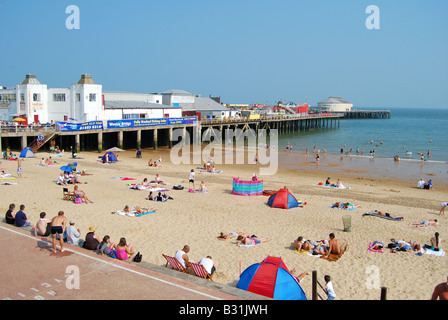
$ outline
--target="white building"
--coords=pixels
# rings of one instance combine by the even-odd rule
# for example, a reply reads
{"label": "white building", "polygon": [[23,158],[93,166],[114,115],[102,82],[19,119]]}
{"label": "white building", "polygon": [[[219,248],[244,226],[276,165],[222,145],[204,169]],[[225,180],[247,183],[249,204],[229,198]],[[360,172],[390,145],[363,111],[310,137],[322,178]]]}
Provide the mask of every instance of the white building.
{"label": "white building", "polygon": [[139,119],[151,118],[178,117],[185,115],[194,115],[197,111],[202,115],[229,116],[230,112],[227,108],[209,97],[203,97],[181,90],[170,90],[160,93],[142,93],[111,91],[103,91],[101,85],[95,83],[90,74],[83,74],[78,82],[67,88],[47,88],[47,84],[41,84],[35,75],[28,74],[23,82],[11,88],[0,87],[0,121],[10,121],[16,117],[26,118],[28,123],[43,123],[63,121],[82,122],[101,120]]}
{"label": "white building", "polygon": [[27,119],[28,123],[36,122],[45,123],[53,121],[66,121],[70,119],[81,122],[97,120],[102,120],[104,116],[102,104],[102,86],[95,84],[90,75],[86,74],[82,75],[77,84],[73,84],[68,88],[52,88],[48,89],[46,84],[41,84],[35,75],[28,74],[23,82],[15,87],[11,88],[0,87],[0,120],[10,121],[17,116],[23,117]]}
{"label": "white building", "polygon": [[353,106],[353,104],[348,101],[338,97],[337,97],[332,96],[327,99],[318,103],[318,108],[324,111],[335,112],[341,112],[350,111]]}

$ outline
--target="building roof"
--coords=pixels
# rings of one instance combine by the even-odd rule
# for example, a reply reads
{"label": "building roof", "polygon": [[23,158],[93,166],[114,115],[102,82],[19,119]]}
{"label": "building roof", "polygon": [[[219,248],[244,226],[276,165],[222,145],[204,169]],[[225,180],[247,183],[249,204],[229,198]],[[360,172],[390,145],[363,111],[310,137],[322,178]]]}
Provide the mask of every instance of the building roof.
{"label": "building roof", "polygon": [[342,98],[338,97],[337,97],[332,96],[327,99],[323,101],[322,101],[318,103],[335,104],[350,104],[352,103]]}
{"label": "building roof", "polygon": [[40,83],[35,75],[31,74],[27,74],[25,80],[21,83],[24,84],[40,84]]}
{"label": "building roof", "polygon": [[95,83],[92,78],[90,74],[83,74],[82,73],[81,78],[78,82],[78,84],[95,84]]}
{"label": "building roof", "polygon": [[228,111],[228,109],[224,106],[218,103],[214,100],[208,97],[203,97],[195,96],[195,100],[194,105],[188,106],[182,106],[183,111],[184,110],[195,110],[199,112],[204,111]]}
{"label": "building roof", "polygon": [[108,109],[178,109],[178,107],[174,107],[166,105],[155,103],[143,101],[133,101],[113,100],[105,100],[105,108]]}
{"label": "building roof", "polygon": [[183,90],[175,89],[172,89],[165,91],[160,94],[164,94],[169,95],[169,94],[174,95],[187,95],[191,96],[194,95],[190,93]]}

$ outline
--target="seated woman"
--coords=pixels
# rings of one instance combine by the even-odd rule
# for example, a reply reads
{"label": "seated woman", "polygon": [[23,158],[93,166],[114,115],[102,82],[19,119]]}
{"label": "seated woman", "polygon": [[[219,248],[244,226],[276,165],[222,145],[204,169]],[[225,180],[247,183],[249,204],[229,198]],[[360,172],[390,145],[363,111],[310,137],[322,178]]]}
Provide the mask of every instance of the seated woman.
{"label": "seated woman", "polygon": [[153,192],[151,191],[150,190],[148,197],[147,195],[146,199],[149,200],[153,201],[154,199],[153,194],[152,196]]}
{"label": "seated woman", "polygon": [[88,202],[93,203],[93,201],[89,199],[86,195],[84,191],[80,190],[78,186],[76,184],[74,187],[74,193],[75,197],[80,197],[86,205]]}
{"label": "seated woman", "polygon": [[442,240],[440,237],[438,232],[436,232],[434,236],[430,238],[430,245],[425,244],[424,247],[425,249],[429,249],[435,251],[440,251],[441,249],[441,244]]}
{"label": "seated woman", "polygon": [[133,249],[133,245],[131,244],[128,245],[125,238],[123,237],[122,237],[117,245],[114,246],[115,249],[117,253],[117,258],[121,260],[126,260],[134,255],[135,253]]}
{"label": "seated woman", "polygon": [[147,178],[144,178],[141,184],[141,185],[147,187],[145,186],[149,186],[149,183]]}
{"label": "seated woman", "polygon": [[88,229],[88,233],[86,234],[84,243],[83,244],[83,248],[90,250],[95,250],[98,246],[100,244],[101,240],[97,234],[95,232],[97,227],[91,226]]}

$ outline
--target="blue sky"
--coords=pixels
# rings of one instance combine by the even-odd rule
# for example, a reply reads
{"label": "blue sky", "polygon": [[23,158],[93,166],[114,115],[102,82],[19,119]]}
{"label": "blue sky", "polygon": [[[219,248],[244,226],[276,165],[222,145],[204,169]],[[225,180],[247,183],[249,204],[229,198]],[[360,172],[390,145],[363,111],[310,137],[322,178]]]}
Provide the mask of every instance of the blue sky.
{"label": "blue sky", "polygon": [[[444,0],[368,0],[279,0],[275,1],[259,0],[164,0],[128,1],[0,0],[3,13],[0,22],[2,37],[0,85],[13,86],[22,81],[27,73],[35,74],[41,82],[51,87],[66,87],[78,81],[82,73],[90,73],[95,81],[103,85],[103,90],[115,90],[141,92],[161,92],[171,89],[181,89],[204,96],[220,96],[225,103],[273,102],[282,99],[314,105],[331,95],[344,97],[358,107],[404,107],[447,108],[448,66],[448,1]],[[77,5],[80,11],[80,30],[66,29],[66,7],[72,4]],[[375,4],[380,10],[380,30],[366,29],[366,7]]]}

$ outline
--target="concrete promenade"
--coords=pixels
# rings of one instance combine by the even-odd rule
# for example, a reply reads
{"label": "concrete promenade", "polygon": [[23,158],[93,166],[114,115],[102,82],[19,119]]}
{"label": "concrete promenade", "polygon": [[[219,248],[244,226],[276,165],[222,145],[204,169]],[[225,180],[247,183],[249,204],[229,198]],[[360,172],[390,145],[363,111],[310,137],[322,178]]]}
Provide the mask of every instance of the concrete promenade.
{"label": "concrete promenade", "polygon": [[193,275],[185,274],[160,266],[154,265],[144,262],[144,257],[142,263],[126,262],[100,256],[94,252],[77,247],[67,245],[64,252],[53,253],[50,238],[33,237],[30,227],[24,230],[1,222],[0,227],[0,245],[3,249],[2,256],[0,260],[0,299],[7,300],[189,300],[262,300],[269,299],[226,285],[199,278]]}

